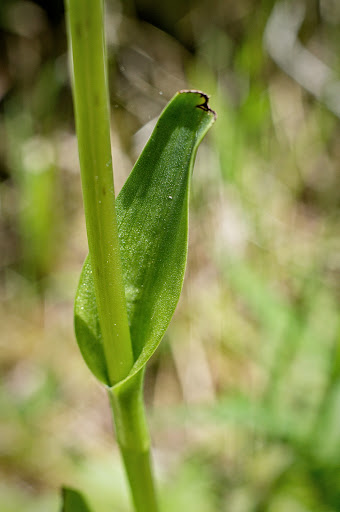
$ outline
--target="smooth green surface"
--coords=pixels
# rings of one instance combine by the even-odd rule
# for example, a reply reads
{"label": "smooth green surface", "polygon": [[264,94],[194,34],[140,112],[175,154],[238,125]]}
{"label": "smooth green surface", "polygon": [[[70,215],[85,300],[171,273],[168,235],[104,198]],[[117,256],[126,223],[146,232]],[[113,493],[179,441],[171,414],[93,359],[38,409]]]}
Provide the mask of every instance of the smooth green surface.
{"label": "smooth green surface", "polygon": [[143,383],[144,371],[141,370],[121,386],[116,386],[109,390],[109,396],[112,408],[116,430],[116,435],[120,448],[123,459],[126,472],[129,482],[135,507],[138,512],[158,512],[157,496],[153,477],[151,456],[150,449],[150,441],[146,419],[143,395]]}
{"label": "smooth green surface", "polygon": [[[174,312],[182,288],[187,254],[188,230],[188,202],[190,181],[193,164],[198,145],[215,119],[215,115],[207,106],[207,97],[198,91],[184,91],[176,95],[163,112],[150,139],[116,201],[119,237],[128,314],[135,364],[130,376],[139,371],[152,355],[162,338]],[[91,261],[87,259],[83,268],[75,304],[75,327],[79,346],[85,360],[92,372],[103,382],[109,385],[105,369],[105,360],[99,318],[97,312]]]}
{"label": "smooth green surface", "polygon": [[93,280],[98,314],[100,321],[106,372],[105,381],[112,385],[127,376],[133,364],[133,358],[125,303],[115,210],[115,201],[110,141],[109,110],[104,35],[103,6],[102,0],[67,0],[67,7],[70,45],[72,49],[74,82],[73,87],[76,123],[84,203],[89,249],[92,259]]}
{"label": "smooth green surface", "polygon": [[63,500],[61,512],[91,512],[91,511],[86,502],[84,498],[80,492],[70,488],[64,487],[62,490],[62,500]]}
{"label": "smooth green surface", "polygon": [[132,377],[126,380],[123,385],[118,385],[108,390],[114,416],[115,422],[117,439],[120,446],[127,450],[128,449],[143,452],[148,451],[150,443],[144,408],[143,391],[143,382],[144,372],[142,369]]}
{"label": "smooth green surface", "polygon": [[158,501],[153,479],[152,464],[150,458],[150,451],[138,452],[122,448],[121,451],[124,463],[132,492],[132,495],[135,507],[138,512],[156,512],[159,510]]}

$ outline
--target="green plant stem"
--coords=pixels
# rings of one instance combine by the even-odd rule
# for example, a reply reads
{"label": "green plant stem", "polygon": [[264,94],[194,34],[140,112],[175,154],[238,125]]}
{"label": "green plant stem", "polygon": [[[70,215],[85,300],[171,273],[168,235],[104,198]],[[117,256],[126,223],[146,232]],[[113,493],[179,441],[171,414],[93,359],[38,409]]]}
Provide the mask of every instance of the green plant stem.
{"label": "green plant stem", "polygon": [[94,279],[97,304],[109,381],[113,385],[126,377],[133,364],[133,355],[128,322],[120,258],[115,207],[115,199],[111,156],[109,112],[103,13],[103,0],[67,0],[67,6],[69,37],[73,60],[73,87],[77,133],[85,214],[90,257]]}
{"label": "green plant stem", "polygon": [[98,312],[103,339],[103,344],[109,381],[113,387],[109,388],[110,401],[113,409],[118,441],[126,469],[135,506],[137,512],[158,512],[150,459],[150,443],[143,402],[143,370],[130,379],[128,385],[120,386],[119,382],[127,376],[133,366],[133,355],[128,322],[121,266],[115,208],[115,201],[110,142],[108,89],[107,85],[103,11],[103,0],[67,0],[67,6],[69,37],[73,60],[73,88],[79,153],[85,214],[88,239]]}
{"label": "green plant stem", "polygon": [[150,451],[150,439],[145,414],[143,395],[143,384],[144,370],[141,370],[123,386],[117,385],[113,388],[109,388],[109,395],[115,422],[117,439],[121,452],[130,486],[135,507],[137,512],[158,512],[158,508],[152,469]]}

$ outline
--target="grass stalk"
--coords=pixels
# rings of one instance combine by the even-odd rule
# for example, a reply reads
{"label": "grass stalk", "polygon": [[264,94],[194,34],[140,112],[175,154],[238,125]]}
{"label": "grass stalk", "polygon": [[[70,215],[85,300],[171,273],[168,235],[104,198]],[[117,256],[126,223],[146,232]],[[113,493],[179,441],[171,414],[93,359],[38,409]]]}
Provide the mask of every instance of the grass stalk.
{"label": "grass stalk", "polygon": [[97,304],[108,376],[110,384],[109,391],[110,402],[114,415],[117,437],[130,485],[136,512],[157,512],[158,508],[150,459],[150,440],[145,415],[143,396],[143,370],[129,381],[129,385],[120,387],[119,383],[127,376],[134,362],[127,315],[119,249],[110,140],[109,107],[106,67],[106,54],[104,34],[103,0],[67,0],[68,31],[73,63],[73,90],[84,205],[90,256],[94,280]]}
{"label": "grass stalk", "polygon": [[119,385],[109,390],[109,395],[113,412],[116,429],[116,434],[131,490],[133,501],[137,512],[158,512],[158,508],[150,454],[150,438],[145,413],[143,394],[143,389],[144,371],[142,370],[130,380],[129,385],[120,387]]}
{"label": "grass stalk", "polygon": [[134,363],[126,307],[121,267],[115,209],[115,199],[110,140],[110,124],[103,14],[103,0],[67,0],[68,23],[70,44],[73,62],[73,89],[82,185],[87,234],[95,286],[97,304],[102,334],[109,381],[113,385],[126,377]]}

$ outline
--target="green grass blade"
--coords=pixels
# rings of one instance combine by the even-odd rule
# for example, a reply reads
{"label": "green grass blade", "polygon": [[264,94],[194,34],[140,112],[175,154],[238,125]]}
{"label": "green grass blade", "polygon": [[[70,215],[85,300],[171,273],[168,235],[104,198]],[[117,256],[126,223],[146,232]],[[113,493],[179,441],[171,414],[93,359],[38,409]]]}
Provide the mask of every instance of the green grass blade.
{"label": "green grass blade", "polygon": [[93,263],[93,276],[103,341],[102,345],[105,355],[106,369],[111,385],[121,380],[127,376],[133,365],[133,356],[125,301],[125,297],[119,250],[118,232],[115,211],[115,200],[110,141],[109,104],[106,63],[106,52],[104,32],[104,0],[67,0],[66,5],[70,49],[72,53],[73,73],[73,92],[84,207],[89,248]]}
{"label": "green grass blade", "polygon": [[[195,156],[199,144],[215,120],[215,114],[207,105],[207,96],[197,91],[183,91],[176,94],[163,112],[148,142],[117,199],[116,203],[119,239],[129,323],[135,364],[130,376],[142,368],[158,346],[170,322],[179,298],[183,281],[187,255],[188,227],[188,205],[190,181]],[[104,383],[109,384],[105,370],[106,364],[103,351],[90,260],[86,259],[75,302],[75,327],[78,343],[86,362],[94,374]]]}
{"label": "green grass blade", "polygon": [[61,512],[91,512],[91,511],[84,498],[81,493],[71,488],[63,487],[62,492],[62,500],[63,500]]}

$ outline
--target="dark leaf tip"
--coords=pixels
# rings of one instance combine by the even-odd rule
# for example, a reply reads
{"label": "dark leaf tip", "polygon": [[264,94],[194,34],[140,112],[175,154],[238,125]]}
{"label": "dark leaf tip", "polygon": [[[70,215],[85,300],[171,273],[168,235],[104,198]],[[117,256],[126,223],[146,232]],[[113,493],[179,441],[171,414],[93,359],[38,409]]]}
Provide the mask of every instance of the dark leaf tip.
{"label": "dark leaf tip", "polygon": [[190,89],[187,90],[185,89],[179,91],[179,94],[186,93],[190,93],[199,94],[204,101],[202,104],[195,106],[198,108],[206,112],[208,112],[212,114],[215,121],[217,118],[217,114],[213,109],[212,110],[208,104],[208,102],[210,97],[206,94],[200,90]]}

